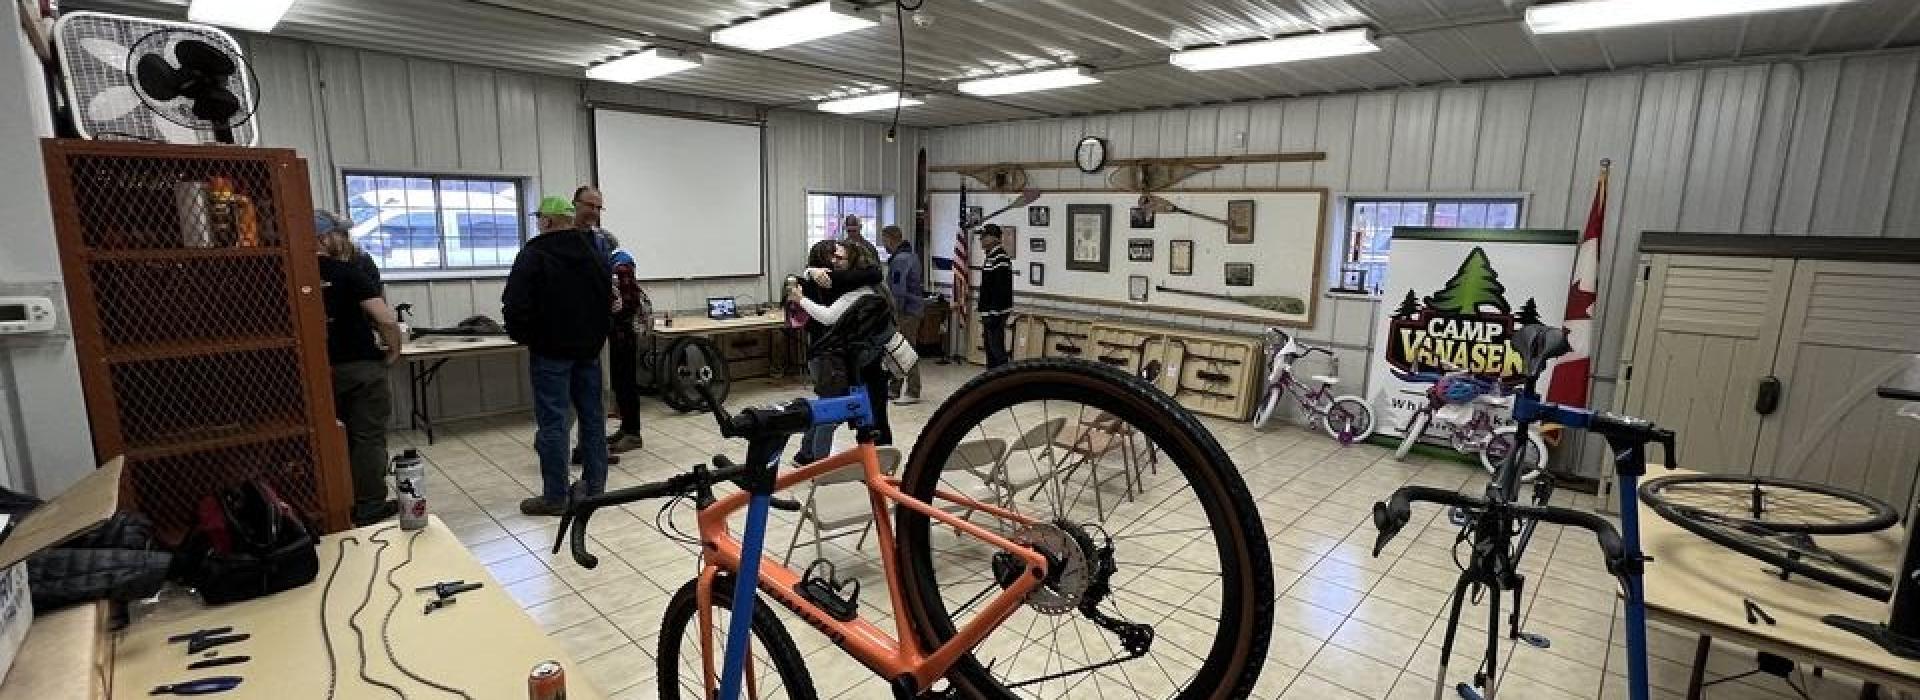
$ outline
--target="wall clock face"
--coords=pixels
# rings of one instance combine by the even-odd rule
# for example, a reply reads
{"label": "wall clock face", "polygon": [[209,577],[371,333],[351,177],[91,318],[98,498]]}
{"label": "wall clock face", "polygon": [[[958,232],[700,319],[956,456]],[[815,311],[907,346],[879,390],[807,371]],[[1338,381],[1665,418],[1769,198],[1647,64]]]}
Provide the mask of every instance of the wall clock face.
{"label": "wall clock face", "polygon": [[1097,173],[1105,166],[1107,158],[1107,144],[1105,140],[1098,137],[1088,136],[1080,141],[1076,149],[1075,156],[1076,165],[1082,172],[1090,174]]}

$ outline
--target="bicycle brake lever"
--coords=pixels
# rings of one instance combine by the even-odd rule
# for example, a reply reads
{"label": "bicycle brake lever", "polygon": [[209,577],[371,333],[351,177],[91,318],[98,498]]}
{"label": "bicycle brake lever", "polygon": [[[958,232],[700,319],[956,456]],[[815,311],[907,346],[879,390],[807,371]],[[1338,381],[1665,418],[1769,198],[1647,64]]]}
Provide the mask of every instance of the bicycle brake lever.
{"label": "bicycle brake lever", "polygon": [[1378,532],[1372,552],[1373,557],[1378,557],[1384,548],[1403,528],[1407,519],[1403,517],[1396,517],[1387,503],[1383,502],[1376,502],[1372,509],[1372,517]]}

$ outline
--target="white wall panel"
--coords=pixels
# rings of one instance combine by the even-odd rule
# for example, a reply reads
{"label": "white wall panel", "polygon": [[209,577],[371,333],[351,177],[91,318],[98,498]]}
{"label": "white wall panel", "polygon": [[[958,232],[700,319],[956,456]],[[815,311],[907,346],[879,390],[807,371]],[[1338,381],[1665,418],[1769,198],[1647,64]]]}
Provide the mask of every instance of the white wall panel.
{"label": "white wall panel", "polygon": [[407,90],[410,97],[411,126],[417,168],[450,169],[460,167],[460,144],[452,66],[441,61],[407,60]]}
{"label": "white wall panel", "polygon": [[[1604,247],[1595,405],[1608,407],[1635,259],[1634,248],[1644,230],[1920,237],[1920,119],[1913,119],[1920,52],[1910,51],[1867,57],[1612,73],[1429,89],[1275,100],[1251,104],[944,128],[928,133],[930,163],[953,164],[1059,159],[1054,153],[1008,152],[1016,131],[1058,133],[1058,143],[1069,144],[1085,133],[1105,134],[1116,157],[1207,155],[1274,151],[1324,150],[1327,159],[1313,164],[1253,164],[1238,179],[1224,169],[1206,181],[1219,186],[1320,185],[1341,193],[1447,191],[1526,192],[1528,227],[1578,228],[1585,223],[1601,158],[1613,160]],[[1335,300],[1324,305],[1321,323],[1301,336],[1344,343],[1366,340],[1341,328],[1354,311]],[[1060,182],[1101,187],[1105,178],[1066,174]],[[1248,138],[1243,152],[1232,138],[1242,122]]]}

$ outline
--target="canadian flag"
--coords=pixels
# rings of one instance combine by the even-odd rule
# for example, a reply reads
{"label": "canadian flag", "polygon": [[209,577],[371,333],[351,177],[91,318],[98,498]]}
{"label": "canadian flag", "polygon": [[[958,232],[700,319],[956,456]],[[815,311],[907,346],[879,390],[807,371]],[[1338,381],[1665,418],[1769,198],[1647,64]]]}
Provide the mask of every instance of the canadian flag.
{"label": "canadian flag", "polygon": [[1570,284],[1564,324],[1572,350],[1553,368],[1547,401],[1563,405],[1584,407],[1588,404],[1591,367],[1593,308],[1598,298],[1599,256],[1607,200],[1610,160],[1603,160],[1587,223],[1581,237]]}

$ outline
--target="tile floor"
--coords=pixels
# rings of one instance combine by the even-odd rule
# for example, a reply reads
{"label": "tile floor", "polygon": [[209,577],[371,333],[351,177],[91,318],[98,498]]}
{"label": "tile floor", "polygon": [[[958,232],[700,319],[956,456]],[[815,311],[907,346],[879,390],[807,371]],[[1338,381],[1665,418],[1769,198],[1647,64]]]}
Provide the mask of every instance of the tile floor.
{"label": "tile floor", "polygon": [[[1369,556],[1375,532],[1367,515],[1370,504],[1406,483],[1478,490],[1485,476],[1463,464],[1416,458],[1397,463],[1385,449],[1364,445],[1341,449],[1321,435],[1286,424],[1255,432],[1241,423],[1202,419],[1247,479],[1265,522],[1279,595],[1268,661],[1253,695],[1259,698],[1431,698],[1443,639],[1446,602],[1457,571],[1449,553],[1454,531],[1435,508],[1424,508],[1380,558]],[[657,503],[603,512],[593,522],[592,537],[603,564],[591,571],[549,554],[556,520],[521,516],[516,503],[539,488],[530,416],[518,415],[444,424],[431,447],[419,433],[400,433],[394,446],[419,445],[434,469],[431,498],[435,511],[539,623],[581,664],[580,672],[615,699],[653,698],[659,620],[671,594],[696,573],[691,549],[656,530]],[[1500,655],[1507,672],[1502,697],[1547,700],[1625,697],[1622,640],[1613,583],[1602,571],[1590,537],[1543,526],[1522,565],[1532,581],[1522,601],[1526,629],[1552,639],[1549,649],[1505,642]],[[661,479],[722,451],[739,459],[743,444],[720,439],[710,416],[669,414],[657,401],[646,402],[645,449],[627,453],[610,475],[610,488]],[[781,609],[822,698],[886,697],[886,687],[803,623]],[[1693,648],[1693,637],[1657,626],[1651,633],[1653,683],[1659,698],[1680,698]],[[891,411],[902,451],[947,394],[973,370],[930,364],[925,366],[928,402]],[[868,583],[862,614],[891,631],[876,564],[846,537],[828,544],[828,558]],[[1483,656],[1485,607],[1467,609],[1447,683],[1466,679]],[[1795,692],[1779,679],[1760,677],[1709,688],[1709,698],[1792,698]],[[763,381],[738,384],[729,402],[734,407],[797,395],[800,385]],[[1818,698],[1853,698],[1858,685],[1806,672],[1798,681]],[[1711,666],[1715,676],[1748,670],[1753,654],[1723,645]],[[795,520],[777,512],[767,538],[772,556],[783,554]],[[1562,492],[1563,505],[1592,507],[1592,496]],[[671,520],[692,530],[684,510]],[[812,557],[796,554],[796,568]]]}

